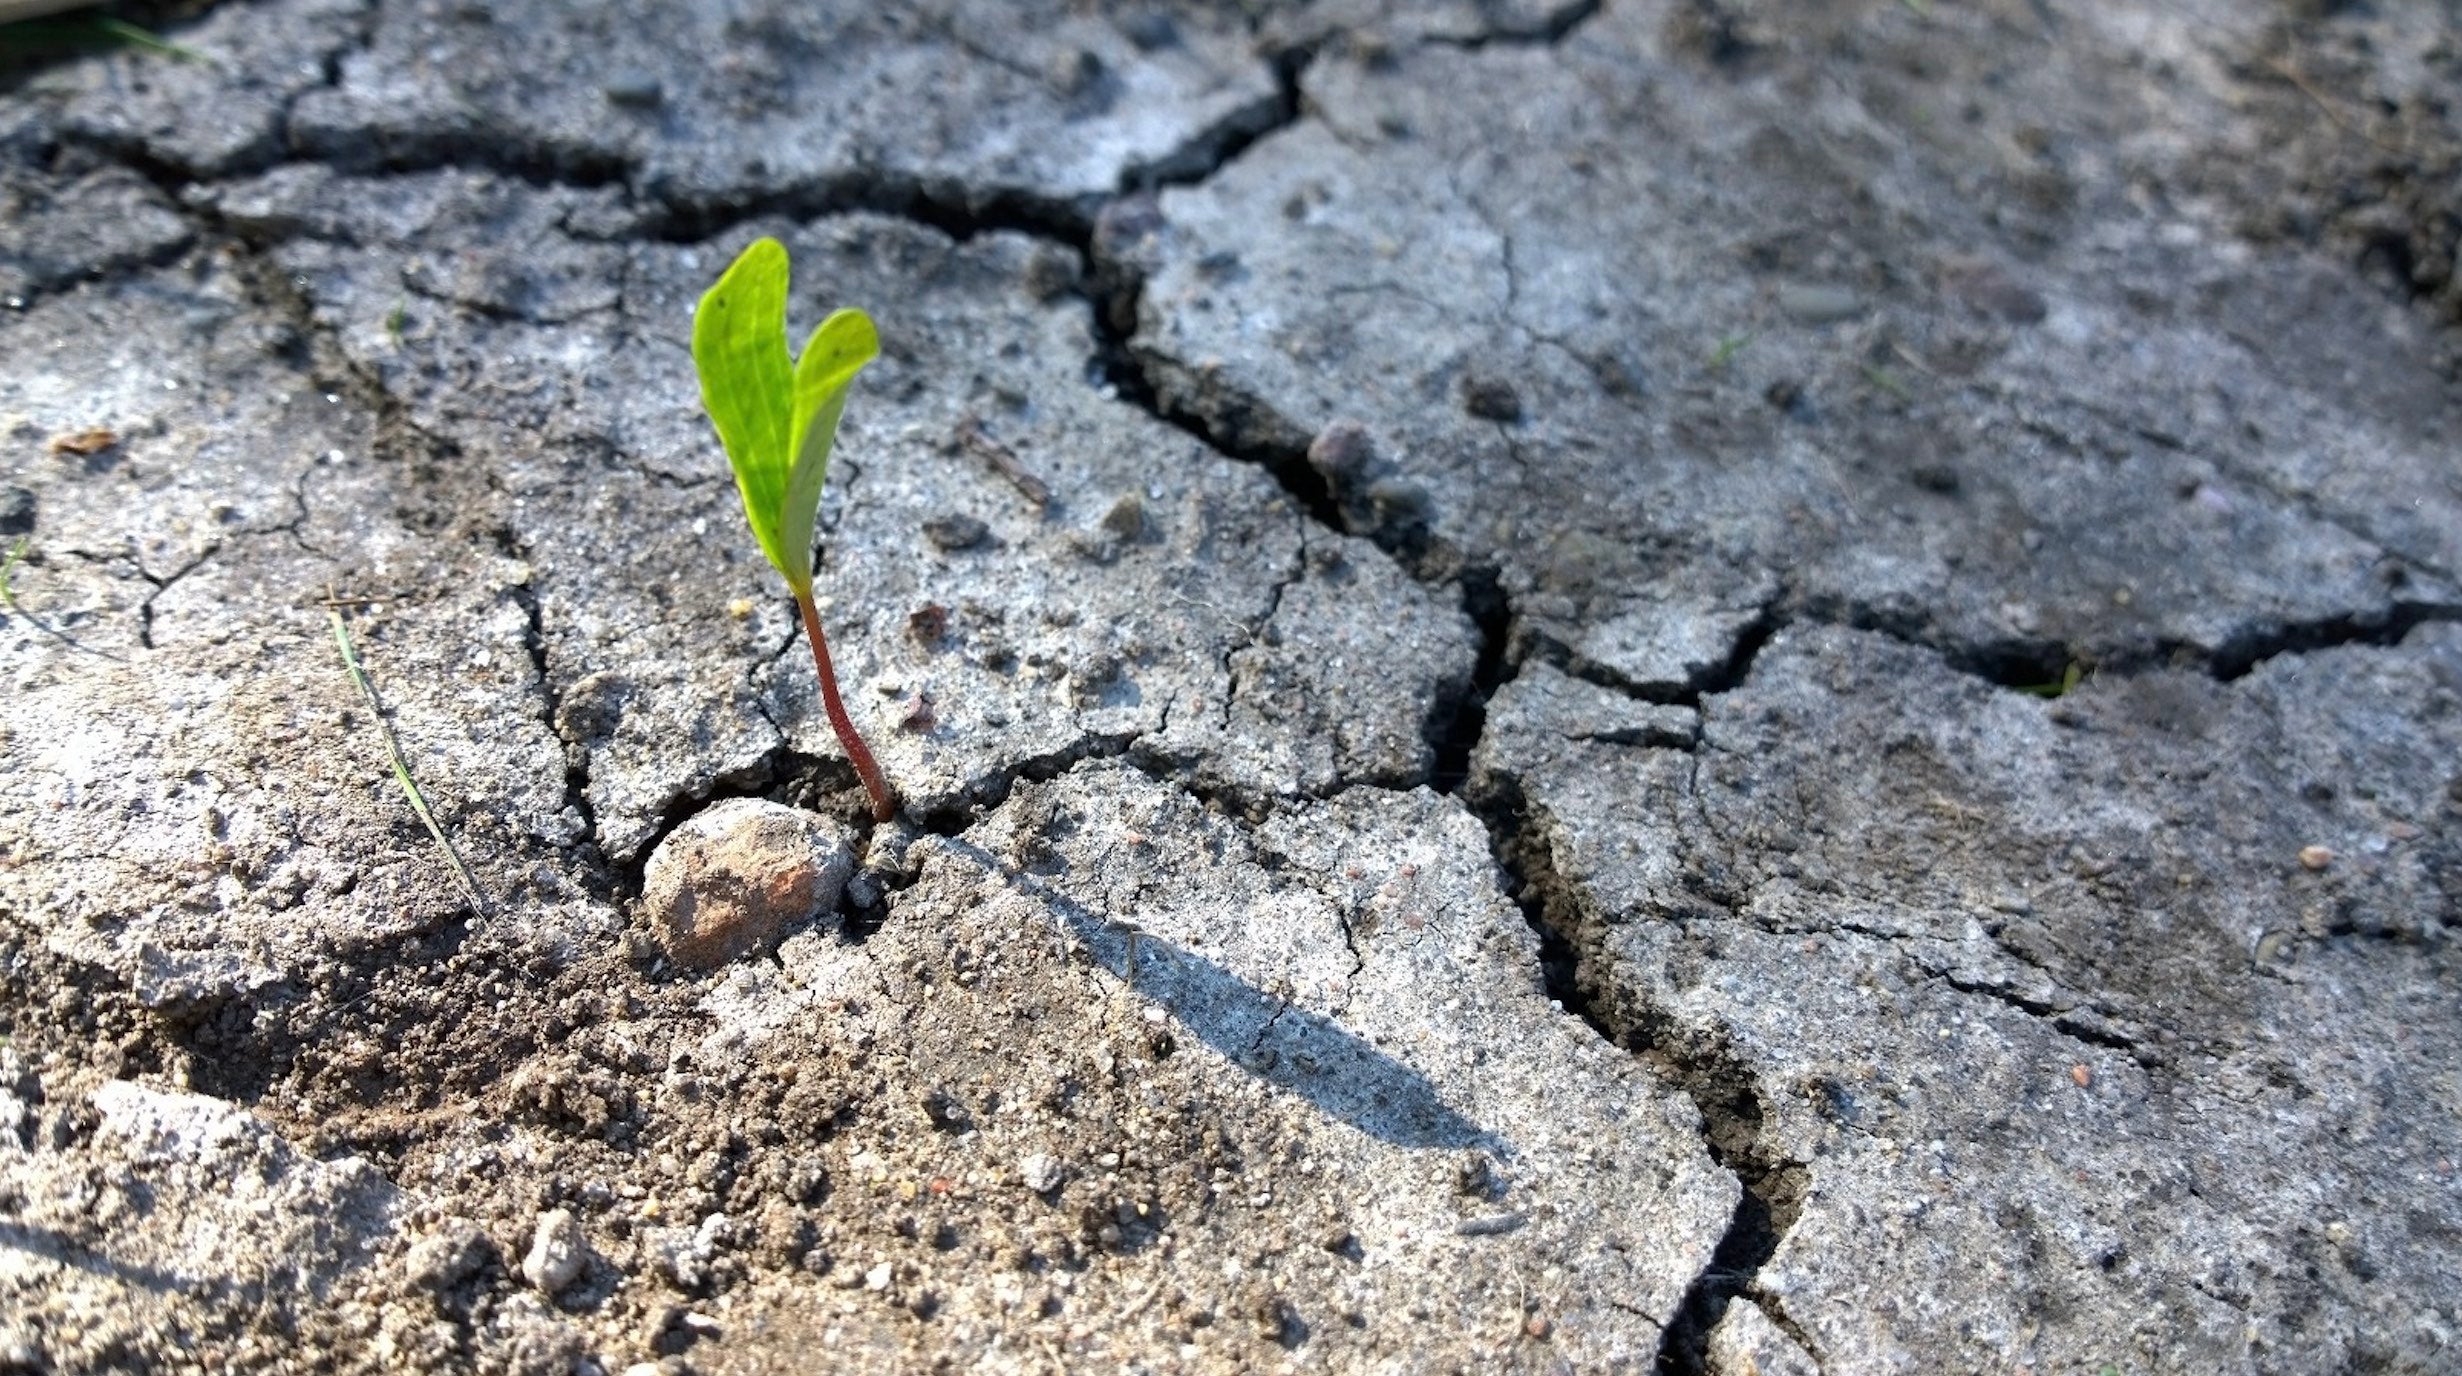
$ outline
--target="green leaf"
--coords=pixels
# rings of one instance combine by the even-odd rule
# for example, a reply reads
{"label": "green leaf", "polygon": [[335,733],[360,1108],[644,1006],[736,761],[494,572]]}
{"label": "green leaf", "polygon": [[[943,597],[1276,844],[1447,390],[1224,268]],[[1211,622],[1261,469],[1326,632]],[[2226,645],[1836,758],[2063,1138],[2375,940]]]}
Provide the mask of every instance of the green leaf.
{"label": "green leaf", "polygon": [[788,548],[808,553],[828,462],[850,386],[856,374],[878,354],[877,334],[869,317],[859,309],[843,308],[832,313],[810,336],[795,369],[791,450],[794,457],[781,516],[780,538]]}
{"label": "green leaf", "polygon": [[788,359],[786,329],[789,257],[777,240],[765,237],[750,244],[702,298],[694,320],[693,348],[704,404],[725,448],[745,507],[747,521],[763,551],[799,595],[810,592],[813,527],[830,452],[852,378],[878,353],[877,336],[869,317],[852,308],[835,312],[810,336],[799,367]]}

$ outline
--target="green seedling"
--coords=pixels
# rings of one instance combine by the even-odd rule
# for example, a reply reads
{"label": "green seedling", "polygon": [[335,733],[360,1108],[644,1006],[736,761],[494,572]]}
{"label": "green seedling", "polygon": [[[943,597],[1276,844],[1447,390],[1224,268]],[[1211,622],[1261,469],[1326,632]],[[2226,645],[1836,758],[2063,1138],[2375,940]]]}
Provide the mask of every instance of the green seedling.
{"label": "green seedling", "polygon": [[871,798],[875,819],[886,823],[896,813],[896,797],[852,722],[840,698],[812,591],[812,550],[816,517],[829,457],[851,382],[878,353],[877,333],[868,315],[851,307],[834,311],[813,331],[798,359],[787,353],[786,312],[790,266],[786,249],[765,236],[750,244],[702,298],[694,319],[693,352],[705,406],[730,461],[750,526],[763,552],[786,580],[798,604],[830,723]]}
{"label": "green seedling", "polygon": [[2018,685],[2019,691],[2047,699],[2057,699],[2075,691],[2085,677],[2086,667],[2082,662],[2074,659],[2069,661],[2058,679],[2046,683]]}
{"label": "green seedling", "polygon": [[1717,344],[1708,357],[1708,366],[1713,371],[1721,371],[1727,368],[1753,338],[1748,334],[1724,336]]}
{"label": "green seedling", "polygon": [[329,592],[326,602],[331,628],[347,672],[367,706],[386,747],[392,770],[412,809],[437,844],[475,914],[485,916],[489,909],[474,879],[432,811],[410,771],[409,765],[357,654],[342,611],[344,603]]}
{"label": "green seedling", "polygon": [[125,46],[153,52],[182,61],[213,65],[212,59],[206,53],[166,39],[133,23],[106,16],[94,20],[95,28],[105,37]]}
{"label": "green seedling", "polygon": [[71,6],[39,0],[31,4],[0,0],[0,67],[68,53],[135,49],[186,62],[216,65],[210,55],[172,41],[135,24],[107,15],[75,15],[51,19],[32,17]]}

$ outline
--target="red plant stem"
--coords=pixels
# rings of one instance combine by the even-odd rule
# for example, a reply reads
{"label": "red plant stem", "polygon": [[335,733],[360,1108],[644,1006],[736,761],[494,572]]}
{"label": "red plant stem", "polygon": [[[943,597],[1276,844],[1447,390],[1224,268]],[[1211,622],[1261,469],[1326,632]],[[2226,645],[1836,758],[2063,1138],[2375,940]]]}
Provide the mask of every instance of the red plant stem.
{"label": "red plant stem", "polygon": [[895,794],[848,715],[841,700],[815,603],[808,590],[796,594],[809,645],[812,649],[825,710],[839,740],[871,798],[875,820],[884,823],[893,819],[897,809]]}

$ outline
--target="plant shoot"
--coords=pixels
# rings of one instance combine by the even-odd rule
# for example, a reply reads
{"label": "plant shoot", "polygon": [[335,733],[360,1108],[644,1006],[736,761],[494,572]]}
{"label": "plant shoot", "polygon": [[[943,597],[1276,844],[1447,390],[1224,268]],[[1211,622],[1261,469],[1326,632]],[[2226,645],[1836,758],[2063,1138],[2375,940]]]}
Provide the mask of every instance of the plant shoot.
{"label": "plant shoot", "polygon": [[701,299],[695,316],[692,347],[704,403],[727,454],[754,537],[794,594],[814,659],[824,706],[836,735],[870,795],[875,820],[886,822],[896,813],[896,797],[843,706],[813,596],[812,550],[816,517],[831,449],[851,384],[857,373],[879,353],[876,330],[866,313],[849,307],[834,311],[814,330],[798,358],[787,353],[786,314],[790,268],[788,252],[776,239],[764,237],[750,244]]}

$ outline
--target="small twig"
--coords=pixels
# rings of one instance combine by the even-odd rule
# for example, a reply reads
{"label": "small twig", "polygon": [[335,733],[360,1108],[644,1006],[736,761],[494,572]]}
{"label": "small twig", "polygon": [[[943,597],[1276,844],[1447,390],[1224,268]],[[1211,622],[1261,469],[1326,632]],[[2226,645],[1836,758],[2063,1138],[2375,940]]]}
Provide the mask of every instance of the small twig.
{"label": "small twig", "polygon": [[371,712],[388,751],[391,767],[413,810],[439,846],[476,914],[485,916],[488,908],[473,878],[433,814],[413,778],[399,744],[357,655],[341,609],[348,601],[330,594],[325,603],[342,660]]}
{"label": "small twig", "polygon": [[969,414],[959,422],[956,434],[961,445],[983,458],[1039,508],[1047,507],[1050,501],[1050,489],[1044,481],[1025,466],[1012,451],[988,434],[979,418]]}

